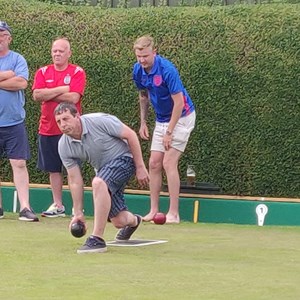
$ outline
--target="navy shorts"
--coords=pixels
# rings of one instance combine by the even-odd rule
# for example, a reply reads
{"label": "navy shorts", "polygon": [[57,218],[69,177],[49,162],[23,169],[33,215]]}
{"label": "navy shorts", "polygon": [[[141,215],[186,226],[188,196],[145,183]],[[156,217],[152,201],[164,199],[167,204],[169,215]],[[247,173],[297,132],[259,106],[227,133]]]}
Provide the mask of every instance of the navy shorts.
{"label": "navy shorts", "polygon": [[0,127],[0,157],[5,156],[9,159],[15,159],[28,160],[30,157],[30,152],[28,138],[26,128],[24,123],[6,127]]}
{"label": "navy shorts", "polygon": [[59,155],[58,150],[58,143],[61,136],[62,135],[49,136],[39,135],[38,138],[38,159],[37,166],[40,170],[53,173],[58,173],[62,172],[63,168],[62,167],[62,162]]}
{"label": "navy shorts", "polygon": [[132,157],[122,156],[111,161],[105,165],[97,172],[96,177],[98,177],[105,181],[107,185],[111,195],[111,208],[109,214],[110,219],[117,216],[119,212],[128,209],[125,203],[124,192],[125,187],[129,180],[135,173],[135,165]]}

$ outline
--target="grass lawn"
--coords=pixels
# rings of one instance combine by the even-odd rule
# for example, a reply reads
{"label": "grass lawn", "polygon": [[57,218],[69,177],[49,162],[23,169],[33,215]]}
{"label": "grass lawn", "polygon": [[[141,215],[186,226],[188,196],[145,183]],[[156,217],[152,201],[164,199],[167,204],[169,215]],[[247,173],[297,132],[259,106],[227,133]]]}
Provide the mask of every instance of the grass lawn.
{"label": "grass lawn", "polygon": [[[132,238],[151,239],[166,239],[169,243],[140,247],[109,247],[107,252],[102,254],[77,254],[76,249],[84,242],[85,238],[75,239],[68,231],[69,218],[52,219],[44,218],[38,223],[29,223],[18,221],[16,214],[6,213],[5,218],[0,220],[0,234],[1,238],[0,249],[0,299],[7,299],[117,299],[163,299],[194,299],[239,300],[256,299],[300,300],[299,276],[300,272],[300,227],[290,227],[216,224],[190,223],[182,223],[178,225],[164,225],[142,224]],[[105,235],[106,241],[113,240],[117,230],[109,223]],[[89,233],[92,227],[92,219],[88,219]]]}

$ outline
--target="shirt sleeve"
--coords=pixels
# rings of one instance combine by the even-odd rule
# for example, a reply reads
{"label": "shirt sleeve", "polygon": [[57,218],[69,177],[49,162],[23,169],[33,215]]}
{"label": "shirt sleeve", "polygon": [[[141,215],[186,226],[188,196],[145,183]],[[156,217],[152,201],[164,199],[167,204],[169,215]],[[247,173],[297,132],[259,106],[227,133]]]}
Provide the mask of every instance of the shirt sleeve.
{"label": "shirt sleeve", "polygon": [[170,94],[173,95],[183,91],[183,86],[178,70],[174,67],[170,67],[165,70],[164,79],[169,89]]}
{"label": "shirt sleeve", "polygon": [[18,55],[17,59],[17,63],[15,68],[14,71],[16,75],[16,76],[24,78],[26,80],[28,80],[29,76],[29,72],[27,63],[25,59],[22,55]]}
{"label": "shirt sleeve", "polygon": [[77,160],[72,158],[72,157],[69,150],[70,148],[70,144],[66,141],[66,137],[63,135],[59,141],[58,146],[58,152],[60,157],[63,164],[66,169],[69,169],[78,164]]}
{"label": "shirt sleeve", "polygon": [[86,84],[86,75],[85,71],[81,68],[77,66],[75,70],[74,74],[70,83],[70,92],[76,92],[83,96]]}
{"label": "shirt sleeve", "polygon": [[135,85],[138,90],[144,90],[145,88],[141,83],[141,81],[140,68],[138,64],[136,63],[134,66],[132,74],[132,79]]}
{"label": "shirt sleeve", "polygon": [[46,88],[45,78],[42,71],[42,68],[41,68],[35,73],[33,85],[31,90],[38,89]]}

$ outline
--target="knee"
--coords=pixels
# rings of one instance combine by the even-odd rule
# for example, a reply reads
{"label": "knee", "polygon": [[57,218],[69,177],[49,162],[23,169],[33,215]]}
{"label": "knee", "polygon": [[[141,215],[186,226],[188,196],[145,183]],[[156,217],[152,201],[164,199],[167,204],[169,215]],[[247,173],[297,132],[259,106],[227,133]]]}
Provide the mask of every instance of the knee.
{"label": "knee", "polygon": [[13,169],[22,169],[26,168],[26,161],[24,160],[10,160],[11,165]]}
{"label": "knee", "polygon": [[92,181],[92,189],[95,190],[100,190],[106,188],[107,188],[106,184],[102,179],[98,177],[94,177],[94,179]]}
{"label": "knee", "polygon": [[173,161],[169,160],[164,160],[163,163],[163,167],[166,172],[175,172],[173,171],[177,170],[177,163]]}
{"label": "knee", "polygon": [[160,170],[162,167],[162,163],[160,161],[151,159],[149,161],[149,169],[152,170]]}

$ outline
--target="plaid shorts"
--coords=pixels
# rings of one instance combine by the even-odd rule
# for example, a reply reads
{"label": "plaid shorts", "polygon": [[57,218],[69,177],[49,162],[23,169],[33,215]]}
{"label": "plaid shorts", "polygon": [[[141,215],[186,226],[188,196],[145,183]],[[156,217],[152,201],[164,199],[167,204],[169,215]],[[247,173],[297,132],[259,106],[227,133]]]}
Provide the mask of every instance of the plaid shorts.
{"label": "plaid shorts", "polygon": [[135,173],[135,165],[132,157],[125,156],[121,156],[109,162],[105,165],[96,173],[96,177],[98,177],[105,181],[108,187],[109,191],[111,195],[111,208],[109,214],[110,219],[117,216],[119,212],[124,210],[128,210],[128,209],[125,203],[124,192],[125,187],[129,180]]}

